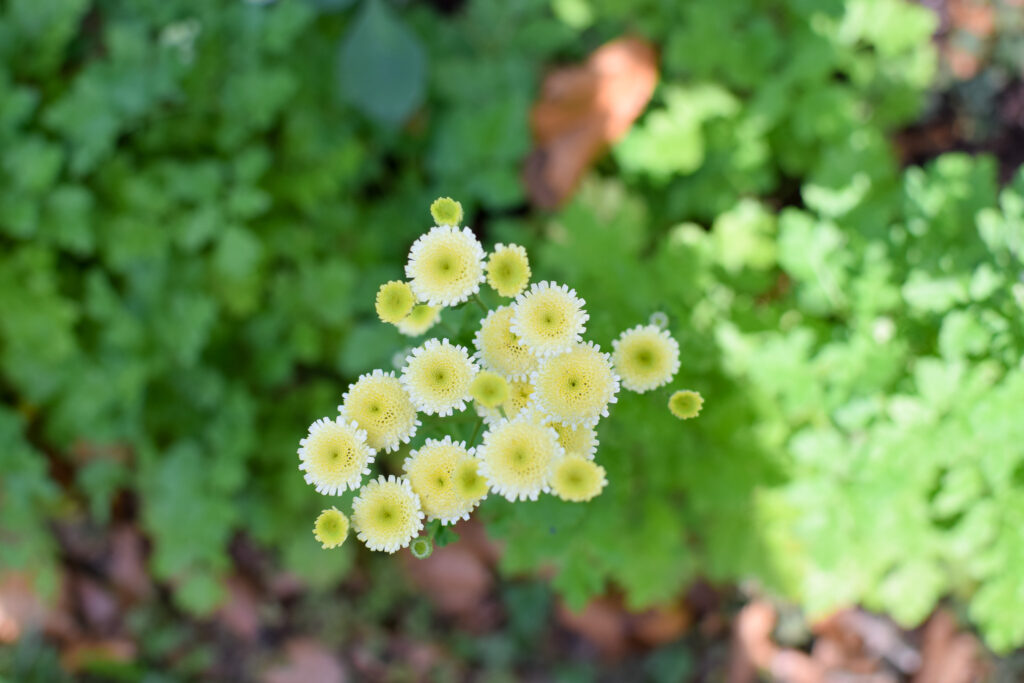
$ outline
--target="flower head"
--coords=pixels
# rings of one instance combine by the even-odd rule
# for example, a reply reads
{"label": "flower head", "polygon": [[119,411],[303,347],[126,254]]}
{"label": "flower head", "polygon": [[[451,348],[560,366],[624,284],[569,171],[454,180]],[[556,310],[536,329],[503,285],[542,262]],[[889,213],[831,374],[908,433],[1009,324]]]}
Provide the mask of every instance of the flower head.
{"label": "flower head", "polygon": [[531,275],[528,256],[524,248],[516,244],[505,245],[497,243],[487,262],[486,269],[488,284],[502,297],[514,297],[520,294],[528,285]]}
{"label": "flower head", "polygon": [[682,390],[674,392],[668,402],[668,406],[671,413],[676,417],[680,419],[688,419],[696,417],[700,413],[703,403],[703,398],[698,392],[689,390]]}
{"label": "flower head", "polygon": [[424,514],[421,508],[419,497],[414,493],[408,481],[391,475],[385,479],[383,475],[365,484],[353,501],[352,524],[357,533],[357,537],[371,550],[392,553],[405,546],[422,531]]}
{"label": "flower head", "polygon": [[598,495],[607,483],[605,469],[594,462],[578,455],[568,455],[558,460],[554,467],[551,486],[555,494],[563,500],[574,502],[581,502],[588,501]]}
{"label": "flower head", "polygon": [[347,517],[336,508],[333,507],[322,511],[315,521],[313,531],[315,539],[321,543],[323,549],[335,548],[343,544],[347,537],[350,525]]}
{"label": "flower head", "polygon": [[485,254],[481,245],[469,228],[459,229],[450,225],[443,225],[434,228],[417,239],[411,248],[405,270],[406,277],[410,280],[410,285],[419,300],[435,306],[453,306],[467,300],[471,296],[479,291],[480,283],[484,280],[483,261]]}
{"label": "flower head", "polygon": [[458,495],[474,506],[486,497],[489,489],[487,479],[480,473],[480,460],[474,457],[462,459],[456,467],[453,477],[453,482]]}
{"label": "flower head", "polygon": [[474,379],[470,387],[470,393],[473,398],[486,408],[495,408],[509,399],[509,386],[505,378],[498,374],[490,371],[482,371]]}
{"label": "flower head", "polygon": [[486,424],[491,425],[506,419],[512,419],[520,415],[530,404],[530,399],[534,386],[528,381],[515,380],[508,383],[508,397],[501,405],[494,407],[488,407],[477,401],[474,406],[478,415],[484,418]]}
{"label": "flower head", "polygon": [[521,343],[516,334],[512,332],[511,323],[515,310],[512,306],[504,306],[493,310],[483,319],[474,339],[476,350],[475,356],[484,367],[500,374],[511,380],[526,380],[538,364],[537,359],[529,349]]}
{"label": "flower head", "polygon": [[323,418],[317,420],[309,427],[308,436],[301,440],[298,455],[300,460],[299,469],[305,472],[304,478],[307,483],[314,485],[318,492],[327,495],[336,495],[359,486],[363,476],[370,474],[369,465],[374,461],[374,450],[367,443],[367,433],[355,423],[339,416],[335,419]]}
{"label": "flower head", "polygon": [[596,436],[595,427],[587,425],[570,425],[559,422],[550,422],[551,427],[557,432],[560,443],[567,455],[577,455],[589,459],[593,459],[595,455],[599,442]]}
{"label": "flower head", "polygon": [[372,373],[362,375],[343,396],[342,403],[338,408],[342,416],[357,423],[367,433],[367,442],[372,449],[390,452],[397,450],[403,442],[407,444],[421,424],[416,416],[416,410],[409,396],[393,372],[385,373],[378,369]]}
{"label": "flower head", "polygon": [[433,544],[429,537],[421,536],[411,541],[409,547],[411,554],[418,559],[426,559],[433,553]]}
{"label": "flower head", "polygon": [[458,226],[461,222],[463,215],[463,211],[461,203],[448,197],[442,197],[435,200],[430,207],[430,213],[436,225]]}
{"label": "flower head", "polygon": [[661,311],[655,311],[649,317],[649,324],[661,329],[667,329],[669,325],[669,319],[667,314]]}
{"label": "flower head", "polygon": [[464,442],[454,442],[447,435],[443,441],[428,439],[420,449],[412,451],[403,463],[403,470],[414,492],[419,496],[422,507],[429,520],[438,519],[444,524],[453,524],[460,519],[467,519],[475,504],[474,500],[468,500],[461,495],[455,479],[458,467],[465,461],[475,462],[472,449],[467,449]]}
{"label": "flower head", "polygon": [[443,417],[452,415],[454,411],[464,409],[466,400],[470,397],[470,387],[480,368],[471,359],[466,347],[451,344],[448,340],[431,339],[412,351],[402,372],[401,381],[417,409],[427,414],[437,414]]}
{"label": "flower head", "polygon": [[594,425],[603,416],[608,416],[608,405],[617,401],[616,395],[619,390],[619,379],[613,369],[608,354],[601,352],[599,347],[591,342],[575,345],[572,349],[564,353],[544,359],[539,368],[533,375],[533,405],[552,420],[570,425]]}
{"label": "flower head", "polygon": [[441,314],[441,308],[437,306],[432,306],[428,304],[418,304],[412,308],[411,312],[406,317],[395,323],[396,327],[401,334],[414,337],[422,335],[435,325],[440,320]]}
{"label": "flower head", "polygon": [[566,351],[581,341],[589,316],[584,309],[585,302],[577,296],[575,291],[564,285],[544,281],[532,285],[530,289],[517,297],[510,325],[511,331],[517,335],[521,343],[535,355],[542,357]]}
{"label": "flower head", "polygon": [[400,281],[389,281],[379,288],[375,301],[375,309],[380,319],[387,323],[396,323],[409,315],[417,301],[408,283]]}
{"label": "flower head", "polygon": [[669,382],[679,370],[679,345],[665,330],[653,324],[645,326],[639,325],[623,332],[618,339],[613,342],[613,362],[625,388],[638,393],[642,393],[659,387]]}
{"label": "flower head", "polygon": [[540,493],[548,490],[552,466],[564,453],[558,442],[557,433],[550,427],[532,419],[527,415],[511,420],[505,420],[493,426],[485,433],[482,444],[478,450],[481,461],[481,471],[490,483],[491,489],[511,501],[528,499],[536,500]]}

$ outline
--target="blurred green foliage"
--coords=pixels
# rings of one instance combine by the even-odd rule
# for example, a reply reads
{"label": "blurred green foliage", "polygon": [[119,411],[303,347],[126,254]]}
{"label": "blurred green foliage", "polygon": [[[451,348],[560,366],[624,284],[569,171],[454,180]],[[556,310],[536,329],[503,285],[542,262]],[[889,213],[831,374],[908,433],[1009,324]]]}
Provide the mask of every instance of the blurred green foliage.
{"label": "blurred green foliage", "polygon": [[[402,6],[379,0],[285,0],[267,4],[200,0],[8,0],[0,14],[0,304],[1,564],[53,571],[48,519],[86,509],[102,521],[118,491],[133,490],[152,546],[151,568],[182,608],[205,614],[220,601],[230,536],[244,530],[315,586],[329,585],[350,567],[354,545],[322,554],[308,532],[320,502],[297,475],[294,451],[312,416],[332,414],[347,381],[374,367],[388,367],[401,339],[373,319],[372,294],[381,281],[400,276],[406,248],[427,225],[429,200],[441,194],[462,199],[471,216],[486,217],[487,241],[515,241],[530,246],[538,276],[568,281],[591,303],[591,332],[602,345],[658,309],[668,313],[685,359],[678,386],[700,390],[707,400],[700,419],[680,424],[665,411],[661,397],[625,395],[598,434],[610,485],[591,505],[487,503],[480,512],[508,543],[502,563],[510,573],[554,565],[554,587],[574,606],[615,584],[636,607],[669,598],[700,573],[718,581],[751,577],[817,611],[859,600],[913,625],[946,593],[962,597],[991,645],[1004,650],[1024,642],[1024,598],[1015,568],[1024,564],[1024,395],[1021,258],[1024,235],[1024,177],[1000,191],[991,161],[952,155],[901,173],[887,134],[915,118],[933,75],[932,14],[900,0],[629,0],[469,0],[447,15],[423,2]],[[552,217],[524,214],[520,167],[529,147],[528,110],[546,65],[583,58],[590,49],[627,31],[642,34],[660,46],[662,81],[651,108],[568,206]]]}

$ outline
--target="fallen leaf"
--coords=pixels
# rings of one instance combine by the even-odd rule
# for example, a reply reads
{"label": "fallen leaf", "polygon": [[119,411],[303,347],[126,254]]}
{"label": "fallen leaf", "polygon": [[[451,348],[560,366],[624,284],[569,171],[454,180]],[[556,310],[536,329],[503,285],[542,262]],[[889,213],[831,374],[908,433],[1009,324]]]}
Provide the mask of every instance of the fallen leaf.
{"label": "fallen leaf", "polygon": [[110,539],[110,554],[107,567],[108,576],[116,591],[128,602],[141,602],[152,594],[153,587],[146,565],[146,541],[135,526],[127,524],[118,525],[112,532]]}
{"label": "fallen leaf", "polygon": [[459,522],[452,530],[459,536],[459,544],[469,549],[489,566],[497,566],[503,551],[503,546],[500,542],[493,540],[487,535],[485,526],[474,517],[468,520]]}
{"label": "fallen leaf", "polygon": [[61,652],[61,663],[64,669],[70,672],[77,672],[87,667],[91,667],[106,662],[130,662],[136,657],[136,647],[133,641],[124,638],[111,638],[107,639],[87,639],[72,643]]}
{"label": "fallen leaf", "polygon": [[677,603],[655,607],[633,617],[632,630],[637,640],[649,647],[655,647],[669,643],[679,639],[691,625],[693,620],[691,614],[684,604]]}
{"label": "fallen leaf", "polygon": [[540,208],[555,208],[570,196],[587,169],[610,144],[622,137],[645,108],[652,95],[658,79],[657,57],[653,46],[638,38],[621,38],[602,45],[581,65],[556,69],[545,78],[539,99],[530,113],[535,146],[526,162],[525,181],[531,201]]}
{"label": "fallen leaf", "polygon": [[913,683],[970,683],[984,678],[980,661],[981,647],[973,636],[965,633],[958,633],[958,626],[952,615],[946,610],[939,609],[932,616],[924,627],[921,654],[921,665],[913,679]]}
{"label": "fallen leaf", "polygon": [[217,618],[230,631],[243,640],[251,642],[256,640],[260,632],[261,625],[258,596],[248,583],[239,576],[229,576],[226,582],[227,597],[216,613]]}
{"label": "fallen leaf", "polygon": [[89,632],[102,635],[109,635],[116,631],[120,620],[120,606],[116,598],[108,588],[95,579],[82,575],[75,575],[73,582],[75,601],[82,619]]}
{"label": "fallen leaf", "polygon": [[758,668],[764,670],[768,669],[779,649],[772,640],[772,633],[777,620],[777,614],[775,609],[768,601],[756,600],[745,606],[738,614],[735,625],[735,647],[739,648],[745,658]]}
{"label": "fallen leaf", "polygon": [[0,575],[0,644],[7,644],[15,642],[25,633],[37,630],[44,624],[47,612],[45,607],[36,594],[30,576],[20,572],[11,572]]}
{"label": "fallen leaf", "polygon": [[475,630],[486,630],[495,622],[498,614],[486,603],[494,584],[494,576],[482,558],[470,548],[459,542],[445,547],[435,548],[432,555],[424,560],[417,559],[407,552],[403,553],[403,563],[411,580],[441,613],[459,617],[463,626]]}
{"label": "fallen leaf", "polygon": [[773,659],[769,668],[773,680],[783,683],[825,683],[825,672],[823,667],[806,654],[798,650],[788,649],[778,652]]}
{"label": "fallen leaf", "polygon": [[266,671],[260,679],[265,683],[344,683],[349,679],[338,657],[318,642],[310,639],[294,639],[285,644],[285,662]]}
{"label": "fallen leaf", "polygon": [[608,597],[593,600],[579,612],[574,612],[560,602],[556,614],[560,624],[568,630],[582,637],[599,649],[604,656],[611,658],[621,657],[626,652],[628,644],[628,616],[619,601]]}

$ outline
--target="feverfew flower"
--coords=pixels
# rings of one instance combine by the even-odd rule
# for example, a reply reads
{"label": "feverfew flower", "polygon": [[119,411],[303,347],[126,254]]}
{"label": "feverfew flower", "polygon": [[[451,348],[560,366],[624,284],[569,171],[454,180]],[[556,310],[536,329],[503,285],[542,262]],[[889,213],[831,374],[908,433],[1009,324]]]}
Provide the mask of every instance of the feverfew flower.
{"label": "feverfew flower", "polygon": [[321,543],[323,549],[331,549],[342,545],[347,537],[350,525],[347,517],[336,508],[333,507],[322,511],[315,521],[313,531],[315,539]]}
{"label": "feverfew flower", "polygon": [[393,553],[409,544],[422,530],[424,514],[418,497],[407,480],[390,475],[386,479],[382,476],[367,483],[353,501],[352,524],[357,533],[357,537],[371,550]]}
{"label": "feverfew flower", "polygon": [[617,340],[613,341],[613,364],[625,388],[638,393],[643,393],[662,386],[672,380],[680,366],[678,343],[663,329],[654,324],[645,326],[639,325],[623,332]]}
{"label": "feverfew flower", "polygon": [[394,451],[413,437],[421,423],[416,416],[416,410],[408,394],[393,372],[384,372],[378,369],[369,374],[362,375],[343,396],[342,403],[337,409],[342,416],[357,423],[360,428],[366,431],[368,445],[375,450]]}
{"label": "feverfew flower", "polygon": [[516,381],[509,382],[509,394],[507,400],[497,407],[491,408],[485,406],[478,402],[474,404],[477,414],[484,419],[485,423],[489,425],[495,424],[504,419],[512,419],[520,415],[530,404],[530,400],[533,390],[533,385],[528,381]]}
{"label": "feverfew flower", "polygon": [[430,207],[430,212],[434,220],[436,225],[445,225],[456,226],[460,225],[463,215],[463,209],[460,202],[448,197],[442,197],[435,200]]}
{"label": "feverfew flower", "polygon": [[437,306],[432,306],[428,304],[417,304],[406,317],[394,324],[401,334],[412,337],[419,336],[425,333],[439,321],[441,316],[441,308]]}
{"label": "feverfew flower", "polygon": [[379,288],[375,301],[375,310],[382,321],[388,323],[396,323],[409,315],[416,303],[416,299],[408,283],[400,281],[389,281]]}
{"label": "feverfew flower", "polygon": [[551,486],[554,493],[563,500],[574,502],[584,502],[590,500],[599,494],[607,483],[605,469],[594,462],[578,455],[567,455],[555,463]]}
{"label": "feverfew flower", "polygon": [[537,368],[538,362],[536,356],[520,342],[518,336],[511,330],[511,323],[515,310],[512,306],[503,306],[493,310],[481,321],[481,325],[475,335],[474,342],[476,350],[475,356],[484,367],[500,374],[511,380],[526,380],[531,372]]}
{"label": "feverfew flower", "polygon": [[467,449],[464,442],[453,442],[448,435],[443,441],[428,439],[420,449],[412,451],[403,463],[403,470],[413,490],[418,496],[428,520],[439,519],[443,525],[452,524],[461,519],[467,519],[477,500],[464,498],[456,484],[456,473],[460,465],[465,462],[476,463],[472,449]]}
{"label": "feverfew flower", "polygon": [[314,485],[318,492],[327,495],[337,495],[348,489],[357,489],[363,476],[370,474],[369,466],[374,460],[374,451],[367,443],[367,433],[353,421],[346,420],[339,416],[334,420],[322,418],[314,422],[309,428],[307,437],[301,440],[298,455],[300,460],[299,469],[305,472],[304,478],[307,483]]}
{"label": "feverfew flower", "polygon": [[483,261],[485,253],[480,243],[469,228],[459,229],[448,224],[433,228],[417,239],[411,247],[405,273],[415,294],[420,301],[436,306],[453,306],[463,302],[479,291],[480,284],[484,279]]}
{"label": "feverfew flower", "polygon": [[669,400],[668,405],[670,412],[676,417],[680,419],[688,419],[696,417],[700,413],[703,403],[703,398],[697,391],[683,390],[674,392]]}
{"label": "feverfew flower", "polygon": [[471,359],[467,349],[444,340],[431,339],[412,351],[402,372],[401,382],[418,410],[427,414],[436,414],[443,417],[452,415],[455,410],[463,410],[470,395],[470,387],[480,368]]}
{"label": "feverfew flower", "polygon": [[[534,500],[547,491],[566,501],[589,501],[607,485],[606,471],[593,461],[598,447],[596,425],[617,399],[620,384],[641,394],[666,384],[680,368],[680,348],[668,333],[668,315],[655,312],[648,323],[625,331],[613,344],[614,357],[583,338],[589,318],[584,301],[568,286],[547,281],[530,284],[532,275],[528,254],[521,246],[496,244],[489,257],[471,230],[462,227],[462,205],[444,196],[429,207],[436,226],[413,242],[405,268],[406,281],[388,281],[378,290],[374,306],[380,318],[411,338],[424,335],[439,322],[444,307],[458,305],[477,295],[484,279],[498,295],[515,300],[486,313],[473,337],[474,353],[446,339],[429,339],[417,348],[402,348],[392,355],[392,364],[400,373],[376,370],[359,378],[343,395],[338,418],[316,420],[299,447],[300,471],[324,495],[358,489],[349,518],[337,508],[324,509],[315,521],[313,534],[325,549],[344,544],[350,528],[369,549],[391,553],[407,546],[414,557],[424,559],[446,539],[437,530],[467,517],[492,490],[510,501]],[[454,420],[460,433],[478,435],[484,426],[482,444],[474,449],[450,436],[428,440],[403,459],[403,476],[380,476],[361,485],[379,451],[396,451],[411,440],[421,426],[417,413],[446,417],[464,409],[469,400],[483,421]],[[669,401],[669,410],[682,420],[698,415],[703,400],[695,391],[679,391]],[[470,310],[453,319],[461,336],[463,324],[477,319]]]}
{"label": "feverfew flower", "polygon": [[608,405],[617,401],[616,395],[619,390],[619,379],[613,369],[608,354],[601,352],[599,347],[591,342],[577,344],[569,351],[543,360],[538,371],[533,374],[533,405],[551,420],[571,425],[594,425],[602,416],[608,416]]}
{"label": "feverfew flower", "polygon": [[578,455],[587,459],[593,459],[599,444],[594,426],[585,425],[570,425],[560,422],[551,422],[550,426],[557,432],[560,443],[567,455]]}
{"label": "feverfew flower", "polygon": [[589,316],[584,309],[585,302],[577,296],[575,290],[548,281],[532,284],[529,290],[519,295],[515,301],[515,309],[511,319],[510,328],[519,338],[520,342],[535,355],[542,357],[567,351],[575,344],[581,342]]}
{"label": "feverfew flower", "polygon": [[498,374],[490,371],[481,371],[473,381],[470,387],[470,393],[473,399],[486,408],[493,409],[506,402],[509,398],[509,386],[505,378]]}
{"label": "feverfew flower", "polygon": [[481,472],[488,480],[493,491],[511,501],[531,499],[536,500],[540,493],[548,491],[552,467],[557,459],[563,456],[564,452],[558,442],[558,435],[552,428],[526,416],[522,416],[513,420],[505,420],[493,426],[484,434],[483,442],[478,451],[481,462]]}
{"label": "feverfew flower", "polygon": [[529,283],[531,272],[527,252],[523,247],[514,244],[506,245],[497,243],[487,262],[486,268],[487,280],[491,287],[502,297],[515,297],[521,293]]}

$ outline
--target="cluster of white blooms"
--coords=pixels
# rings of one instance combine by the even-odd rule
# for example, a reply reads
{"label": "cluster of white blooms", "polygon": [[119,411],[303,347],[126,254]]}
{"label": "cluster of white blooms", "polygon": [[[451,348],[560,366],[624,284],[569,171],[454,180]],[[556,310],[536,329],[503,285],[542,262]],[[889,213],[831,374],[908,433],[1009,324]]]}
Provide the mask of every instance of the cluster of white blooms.
{"label": "cluster of white blooms", "polygon": [[[640,394],[668,383],[679,369],[679,346],[661,325],[638,326],[623,333],[607,354],[596,343],[584,340],[589,319],[584,300],[567,285],[544,281],[530,284],[531,272],[527,251],[519,245],[497,244],[489,256],[471,229],[459,226],[463,214],[459,203],[443,197],[430,207],[436,226],[418,238],[411,247],[405,269],[406,281],[390,281],[381,286],[374,304],[379,318],[409,336],[421,336],[441,322],[443,310],[472,301],[486,311],[472,339],[473,352],[447,338],[427,340],[406,355],[399,374],[377,370],[362,376],[344,393],[337,418],[314,421],[298,452],[306,481],[324,495],[339,495],[349,489],[358,491],[352,505],[351,526],[369,549],[391,552],[410,545],[424,531],[424,519],[446,525],[466,518],[491,491],[511,501],[534,500],[546,492],[567,501],[584,502],[598,495],[607,483],[605,469],[595,462],[598,445],[596,426],[617,400],[620,386]],[[377,453],[397,451],[411,442],[421,425],[420,414],[445,418],[464,411],[470,404],[480,416],[470,442],[428,439],[405,456],[401,475],[380,476],[363,484]],[[319,516],[313,532],[325,548],[340,546],[349,531],[349,518],[332,506]],[[479,296],[482,282],[509,302],[490,311]]]}

